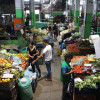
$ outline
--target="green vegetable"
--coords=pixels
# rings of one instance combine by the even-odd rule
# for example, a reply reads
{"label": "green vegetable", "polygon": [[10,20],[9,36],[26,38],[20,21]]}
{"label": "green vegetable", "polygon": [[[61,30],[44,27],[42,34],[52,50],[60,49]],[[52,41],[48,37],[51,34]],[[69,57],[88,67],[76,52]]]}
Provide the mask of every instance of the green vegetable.
{"label": "green vegetable", "polygon": [[99,73],[94,75],[88,76],[86,76],[82,82],[77,82],[79,81],[75,82],[75,87],[79,87],[79,91],[84,88],[95,88],[96,90],[97,86],[97,85],[95,84],[100,83],[100,71]]}

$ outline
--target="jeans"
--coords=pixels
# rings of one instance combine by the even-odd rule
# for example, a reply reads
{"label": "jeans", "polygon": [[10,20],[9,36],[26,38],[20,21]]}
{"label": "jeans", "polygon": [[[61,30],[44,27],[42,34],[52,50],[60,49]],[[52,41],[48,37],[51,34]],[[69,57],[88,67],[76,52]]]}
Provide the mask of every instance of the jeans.
{"label": "jeans", "polygon": [[48,73],[48,78],[51,79],[51,61],[45,61],[46,66]]}
{"label": "jeans", "polygon": [[35,64],[37,69],[39,73],[40,75],[41,73],[41,71],[39,66],[39,62],[37,60],[34,65],[33,63],[32,65],[33,59],[29,58],[29,65],[31,62],[32,69],[34,73],[35,71]]}
{"label": "jeans", "polygon": [[62,94],[62,100],[70,100],[70,95],[67,93],[68,83],[64,83],[63,81],[63,85]]}
{"label": "jeans", "polygon": [[41,73],[41,71],[39,66],[39,62],[37,60],[35,63],[37,69],[39,73],[40,75]]}

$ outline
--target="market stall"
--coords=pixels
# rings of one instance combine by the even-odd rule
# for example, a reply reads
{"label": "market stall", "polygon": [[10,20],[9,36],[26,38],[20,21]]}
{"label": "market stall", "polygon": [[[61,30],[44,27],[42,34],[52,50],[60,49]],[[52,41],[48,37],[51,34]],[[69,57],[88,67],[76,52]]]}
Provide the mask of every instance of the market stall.
{"label": "market stall", "polygon": [[[85,100],[83,99],[89,100],[91,97],[91,100],[98,100],[100,99],[99,97],[100,81],[99,76],[100,78],[100,63],[99,65],[100,59],[96,59],[96,57],[92,55],[90,56],[74,56],[72,60],[71,61],[71,65],[72,63],[74,73],[73,74],[73,83],[72,81],[73,85],[73,100],[80,100],[81,97],[81,100]],[[94,66],[93,64],[94,61]]]}
{"label": "market stall", "polygon": [[[30,85],[31,87],[30,86],[29,90],[27,89],[26,93],[25,91],[23,94],[23,95],[27,94],[27,91],[30,91],[28,90],[32,91],[31,90],[33,87],[33,91],[35,90],[36,86],[36,74],[32,72],[32,68],[30,72],[30,69],[27,67],[29,66],[28,63],[28,58],[27,53],[10,53],[6,51],[8,50],[1,50],[0,53],[0,94],[1,100],[8,100],[6,99],[13,100],[18,100],[16,99],[21,98],[21,100],[26,100],[22,98],[25,98],[20,94],[23,92],[20,92],[28,86],[26,85]],[[34,92],[29,92],[32,94],[31,97],[29,93],[30,98],[31,98],[30,100],[32,99],[33,95],[33,93]],[[27,77],[29,78],[25,81],[25,79],[23,81],[23,78],[25,78]],[[26,82],[30,81],[29,82],[29,83]],[[32,86],[31,85],[32,83]]]}

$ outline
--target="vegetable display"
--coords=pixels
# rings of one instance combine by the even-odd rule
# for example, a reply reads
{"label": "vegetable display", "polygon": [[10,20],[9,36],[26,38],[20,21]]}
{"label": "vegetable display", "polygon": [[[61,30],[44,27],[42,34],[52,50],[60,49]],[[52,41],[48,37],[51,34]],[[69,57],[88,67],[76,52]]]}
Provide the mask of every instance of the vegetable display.
{"label": "vegetable display", "polygon": [[97,89],[97,83],[99,83],[100,85],[100,73],[97,74],[89,76],[86,76],[83,81],[80,82],[78,81],[75,82],[75,87],[78,87],[79,89],[80,90],[84,88],[93,88]]}

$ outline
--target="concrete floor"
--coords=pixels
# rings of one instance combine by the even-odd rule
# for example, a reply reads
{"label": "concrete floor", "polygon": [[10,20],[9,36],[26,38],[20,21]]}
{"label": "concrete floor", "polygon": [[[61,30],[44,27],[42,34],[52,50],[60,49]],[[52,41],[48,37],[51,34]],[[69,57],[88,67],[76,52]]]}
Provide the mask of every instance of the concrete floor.
{"label": "concrete floor", "polygon": [[60,81],[60,74],[61,62],[60,57],[57,56],[57,51],[58,45],[56,41],[53,49],[53,58],[52,69],[51,67],[52,71],[52,81],[45,81],[45,77],[47,74],[47,72],[45,64],[40,66],[42,73],[41,79],[39,80],[38,81],[37,87],[35,92],[34,95],[33,100],[61,100],[62,92],[62,83]]}

